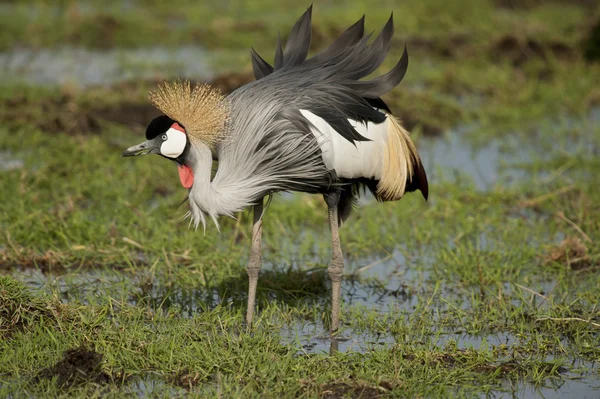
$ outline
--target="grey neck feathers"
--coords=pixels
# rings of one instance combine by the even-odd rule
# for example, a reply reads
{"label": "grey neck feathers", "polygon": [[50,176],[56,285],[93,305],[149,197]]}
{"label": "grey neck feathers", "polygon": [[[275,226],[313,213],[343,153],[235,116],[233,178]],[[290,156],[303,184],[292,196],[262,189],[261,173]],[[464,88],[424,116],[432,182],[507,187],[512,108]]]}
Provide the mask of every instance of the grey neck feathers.
{"label": "grey neck feathers", "polygon": [[195,143],[190,146],[188,155],[186,158],[186,164],[193,170],[194,176],[194,182],[192,187],[189,192],[189,198],[190,210],[186,216],[190,218],[196,230],[201,222],[205,231],[206,229],[206,216],[210,216],[218,230],[219,229],[218,218],[219,215],[234,217],[234,213],[241,211],[246,207],[252,204],[253,201],[244,196],[242,192],[236,191],[236,185],[239,190],[239,185],[219,183],[222,180],[216,179],[211,182],[211,174],[213,157],[210,148],[206,145],[202,143]]}
{"label": "grey neck feathers", "polygon": [[[219,215],[231,216],[254,204],[268,194],[280,191],[300,191],[316,193],[323,187],[329,187],[331,183],[331,175],[323,163],[321,150],[314,135],[304,129],[299,128],[297,122],[289,119],[294,117],[283,113],[285,101],[265,100],[271,97],[243,89],[238,95],[230,98],[232,106],[232,119],[228,136],[217,147],[219,168],[211,182],[212,155],[210,148],[201,142],[195,142],[191,145],[185,162],[194,171],[194,182],[189,194],[190,211],[188,215],[196,228],[202,223],[206,227],[206,215],[210,216],[218,227],[217,219]],[[299,119],[303,116],[298,111]]]}

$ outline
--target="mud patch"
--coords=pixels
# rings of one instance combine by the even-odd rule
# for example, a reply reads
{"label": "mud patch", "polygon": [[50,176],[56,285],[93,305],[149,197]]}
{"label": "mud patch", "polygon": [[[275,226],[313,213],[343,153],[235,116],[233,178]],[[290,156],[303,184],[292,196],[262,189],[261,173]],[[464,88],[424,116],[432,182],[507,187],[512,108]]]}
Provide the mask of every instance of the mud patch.
{"label": "mud patch", "polygon": [[[103,50],[91,50],[84,47],[72,46],[38,50],[33,49],[17,48],[7,52],[0,52],[0,64],[5,66],[0,82],[22,82],[27,84],[44,86],[67,85],[85,88],[100,85],[106,86],[125,81],[180,77],[185,78],[207,80],[214,76],[211,62],[213,55],[201,46],[183,46],[174,47],[114,48]],[[104,20],[105,27],[111,24],[110,18]],[[99,35],[107,35],[104,31]]]}
{"label": "mud patch", "polygon": [[57,132],[65,132],[70,134],[87,133],[96,133],[101,129],[100,121],[73,98],[67,95],[63,95],[56,98],[50,98],[44,99],[34,104],[24,97],[8,99],[5,105],[6,109],[12,110],[4,116],[5,123],[18,127],[29,127],[33,125],[46,132],[56,133]]}
{"label": "mud patch", "polygon": [[31,101],[24,98],[9,99],[6,104],[7,108],[12,110],[4,118],[7,124],[20,128],[24,128],[34,126],[47,133],[64,133],[69,135],[98,134],[102,131],[106,123],[116,123],[141,131],[154,117],[161,115],[159,111],[150,104],[127,102],[114,105],[95,108],[91,106],[82,104],[76,97],[68,95],[62,95],[54,98],[45,98],[38,101]]}
{"label": "mud patch", "polygon": [[8,255],[8,250],[0,250],[0,270],[11,270],[15,268],[24,269],[30,269],[28,268],[39,269],[42,273],[61,272],[65,270],[69,264],[68,255],[51,250],[48,250],[43,253],[36,253],[35,251],[21,247],[21,248],[14,247],[13,251],[18,251],[17,257],[11,256]]}
{"label": "mud patch", "polygon": [[88,36],[93,30],[91,37],[96,39],[89,43],[100,49],[112,49],[117,43],[116,37],[119,31],[123,30],[123,26],[121,22],[113,16],[100,14],[98,15],[83,16],[79,7],[75,6],[70,6],[70,17],[77,22],[87,25],[87,29],[75,29],[67,37],[67,41],[76,44],[88,44],[88,39],[81,34],[85,31]]}
{"label": "mud patch", "polygon": [[[443,38],[431,38],[418,36],[410,37],[406,40],[406,42],[410,50],[422,51],[430,55],[436,55],[445,58],[455,58],[467,51],[472,51],[472,43],[469,35],[462,33],[449,33]],[[400,46],[401,42],[396,45]]]}
{"label": "mud patch", "polygon": [[71,349],[64,353],[63,359],[53,366],[42,370],[34,380],[34,382],[38,382],[42,379],[57,379],[57,384],[62,388],[68,388],[90,382],[100,384],[106,384],[110,382],[110,378],[101,368],[103,355],[85,348],[81,347],[79,348]]}
{"label": "mud patch", "polygon": [[514,35],[506,35],[496,39],[489,49],[490,56],[497,62],[504,62],[508,60],[514,67],[518,67],[533,59],[539,59],[546,62],[552,59],[569,60],[577,57],[575,50],[563,42],[555,41],[542,42],[530,37],[522,37]]}
{"label": "mud patch", "polygon": [[376,385],[372,385],[360,383],[336,382],[327,384],[321,387],[320,390],[319,397],[325,399],[350,398],[354,398],[371,399],[380,398],[388,394],[397,385],[391,382],[383,381]]}
{"label": "mud patch", "polygon": [[551,249],[544,259],[544,264],[555,263],[564,265],[574,270],[581,270],[590,268],[594,266],[594,264],[588,254],[588,249],[584,242],[577,237],[568,237],[557,246]]}
{"label": "mud patch", "polygon": [[133,128],[135,130],[141,130],[153,119],[161,114],[160,111],[150,104],[140,103],[123,103],[115,106],[99,109],[94,113],[93,117],[98,118],[99,121],[114,123]]}
{"label": "mud patch", "polygon": [[[33,125],[43,131],[50,133],[63,133],[71,135],[92,134],[100,134],[108,122],[128,127],[135,131],[142,131],[151,120],[161,114],[149,101],[145,102],[125,101],[109,105],[104,104],[96,105],[73,94],[61,94],[57,96],[33,100],[24,96],[20,97],[7,99],[3,108],[11,112],[4,112],[2,119],[6,124],[19,128],[29,128]],[[254,80],[253,75],[232,73],[219,76],[209,83],[220,89],[224,94],[228,94],[239,87]],[[122,92],[135,90],[134,86],[140,87],[141,83],[131,83],[123,82],[110,89],[100,89],[98,96],[102,94],[101,90],[105,90]],[[159,81],[143,82],[143,86],[151,86]],[[196,81],[192,83],[203,83],[203,81]]]}
{"label": "mud patch", "polygon": [[179,387],[189,390],[197,386],[206,380],[206,379],[202,377],[201,373],[186,369],[178,373],[173,380],[173,384]]}
{"label": "mud patch", "polygon": [[589,61],[600,61],[600,15],[593,24],[589,27],[587,32],[582,42],[582,48],[585,59]]}
{"label": "mud patch", "polygon": [[573,5],[593,9],[597,4],[597,0],[493,0],[493,2],[496,7],[510,9],[521,9],[528,10],[551,3],[558,4]]}
{"label": "mud patch", "polygon": [[255,80],[254,76],[252,74],[242,73],[227,73],[218,76],[209,83],[219,89],[225,94],[228,94],[240,87],[251,82]]}

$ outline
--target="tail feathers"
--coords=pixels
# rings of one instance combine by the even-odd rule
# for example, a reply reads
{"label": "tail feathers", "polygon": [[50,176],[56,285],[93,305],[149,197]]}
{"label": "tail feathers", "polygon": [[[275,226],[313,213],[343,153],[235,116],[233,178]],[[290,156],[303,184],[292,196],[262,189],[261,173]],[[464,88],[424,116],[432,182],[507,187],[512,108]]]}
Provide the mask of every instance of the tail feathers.
{"label": "tail feathers", "polygon": [[428,184],[426,174],[415,146],[409,134],[400,124],[396,118],[388,114],[389,122],[387,147],[384,154],[383,171],[382,176],[377,186],[377,196],[380,200],[387,201],[398,200],[404,195],[406,191],[414,191],[419,189],[426,200],[428,196]]}

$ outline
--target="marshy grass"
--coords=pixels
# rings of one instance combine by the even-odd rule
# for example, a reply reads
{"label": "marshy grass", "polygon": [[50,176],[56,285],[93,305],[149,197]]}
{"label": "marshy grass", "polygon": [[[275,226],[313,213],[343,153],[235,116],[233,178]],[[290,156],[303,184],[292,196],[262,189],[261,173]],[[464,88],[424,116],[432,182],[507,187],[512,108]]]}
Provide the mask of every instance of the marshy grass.
{"label": "marshy grass", "polygon": [[[442,8],[439,0],[382,5],[377,11],[358,1],[344,8],[330,2],[315,4],[315,41],[322,46],[366,11],[368,26],[377,28],[394,8],[398,40],[414,48],[406,81],[387,100],[412,129],[431,181],[430,202],[412,194],[393,204],[365,200],[340,232],[346,261],[341,332],[329,340],[330,285],[325,271],[330,253],[326,206],[319,196],[276,195],[264,219],[263,268],[258,285],[256,325],[247,332],[244,323],[251,216],[246,212],[222,221],[222,233],[193,231],[183,219],[185,192],[179,185],[173,165],[158,158],[121,159],[121,150],[141,140],[144,125],[153,115],[144,94],[156,79],[82,88],[7,82],[0,95],[0,312],[0,397],[105,397],[142,396],[171,397],[467,397],[507,394],[530,397],[547,393],[595,395],[600,384],[600,234],[600,192],[594,184],[599,171],[598,65],[585,60],[579,44],[586,33],[589,8],[559,2],[522,9],[491,2],[467,2]],[[255,45],[265,57],[274,47],[277,28],[285,32],[305,7],[264,0],[246,8],[234,1],[212,6],[176,0],[177,7],[152,1],[137,13],[121,12],[121,1],[100,10],[84,2],[6,6],[14,21],[0,38],[2,48],[11,49],[13,39],[25,46],[137,47],[194,43],[237,51]],[[250,62],[246,58],[235,83],[247,79]],[[449,155],[435,146],[450,140]]]}

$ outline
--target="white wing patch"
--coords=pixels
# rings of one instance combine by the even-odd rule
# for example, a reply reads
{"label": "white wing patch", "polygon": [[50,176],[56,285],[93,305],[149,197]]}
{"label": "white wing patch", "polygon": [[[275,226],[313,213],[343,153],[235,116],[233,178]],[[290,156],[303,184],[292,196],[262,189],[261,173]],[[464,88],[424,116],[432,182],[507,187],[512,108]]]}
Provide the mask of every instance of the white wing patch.
{"label": "white wing patch", "polygon": [[161,154],[167,157],[172,158],[176,158],[183,153],[187,142],[187,138],[185,133],[172,127],[166,131],[167,140],[162,143],[160,148]]}
{"label": "white wing patch", "polygon": [[323,154],[323,160],[327,168],[335,171],[338,177],[347,178],[357,178],[361,177],[381,179],[383,172],[383,160],[387,148],[389,123],[388,119],[379,124],[369,122],[365,124],[351,119],[348,120],[357,132],[372,141],[356,141],[355,145],[351,143],[334,129],[322,118],[307,110],[300,110],[304,117],[310,121],[314,127],[310,130],[315,136]]}

